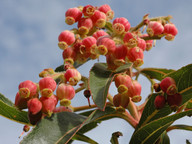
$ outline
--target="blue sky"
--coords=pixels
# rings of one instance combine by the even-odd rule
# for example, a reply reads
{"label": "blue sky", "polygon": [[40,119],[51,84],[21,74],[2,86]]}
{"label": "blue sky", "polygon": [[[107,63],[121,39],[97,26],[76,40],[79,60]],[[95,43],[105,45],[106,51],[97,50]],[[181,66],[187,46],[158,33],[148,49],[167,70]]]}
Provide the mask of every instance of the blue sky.
{"label": "blue sky", "polygon": [[[134,26],[139,23],[145,14],[149,13],[151,17],[171,15],[173,16],[172,22],[178,27],[178,34],[173,42],[169,42],[165,40],[157,41],[156,47],[144,54],[144,65],[141,67],[156,67],[177,69],[192,62],[191,53],[192,27],[192,12],[191,8],[192,4],[191,0],[180,1],[168,0],[170,1],[164,0],[159,1],[155,0],[150,0],[142,1],[136,0],[132,1],[128,0],[111,0],[101,1],[103,0],[93,1],[86,0],[80,1],[72,0],[68,1],[56,0],[58,1],[34,0],[35,1],[23,0],[0,0],[0,68],[0,92],[13,101],[18,89],[18,84],[23,81],[30,80],[36,82],[40,81],[38,75],[44,68],[52,67],[53,69],[62,64],[62,51],[57,46],[57,39],[60,32],[64,30],[73,28],[73,26],[67,26],[64,21],[65,17],[65,12],[68,8],[90,4],[97,6],[108,3],[115,12],[115,17],[126,17],[133,27]],[[101,143],[109,143],[112,132],[119,131],[123,132],[124,136],[120,138],[120,144],[126,144],[134,130],[122,120],[116,119],[112,120],[101,123],[97,129],[86,134]],[[0,116],[0,134],[1,143],[8,144],[19,143],[20,139],[18,137],[22,131],[23,125],[11,121]],[[185,143],[185,139],[189,139],[192,143],[191,132],[177,131],[168,133],[173,144]],[[145,97],[149,92],[149,84],[147,80],[141,77],[140,81],[143,87],[142,96]],[[84,75],[88,75],[88,69],[93,65],[93,61],[78,70]],[[192,126],[191,118],[183,118],[185,119],[178,120],[177,123],[186,123]],[[75,105],[79,105],[78,100],[80,99],[76,98],[71,103]],[[86,101],[82,101],[81,105],[86,104]]]}

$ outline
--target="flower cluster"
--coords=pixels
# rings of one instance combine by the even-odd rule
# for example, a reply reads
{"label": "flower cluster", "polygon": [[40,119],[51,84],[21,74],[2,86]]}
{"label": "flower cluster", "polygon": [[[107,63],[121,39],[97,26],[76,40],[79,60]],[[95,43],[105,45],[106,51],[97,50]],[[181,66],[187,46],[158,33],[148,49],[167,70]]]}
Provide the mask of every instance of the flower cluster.
{"label": "flower cluster", "polygon": [[[65,22],[69,25],[77,24],[77,27],[70,30],[65,30],[60,33],[58,37],[58,45],[61,50],[63,50],[62,55],[64,62],[64,72],[56,72],[52,69],[46,69],[38,75],[42,78],[37,84],[29,80],[19,83],[19,90],[15,98],[15,105],[19,110],[28,108],[28,114],[31,124],[35,124],[44,116],[51,116],[53,112],[67,111],[67,108],[70,104],[76,93],[74,87],[82,78],[81,74],[74,67],[74,63],[84,63],[90,59],[98,59],[100,55],[105,56],[108,69],[114,71],[119,67],[127,63],[131,63],[134,67],[138,67],[143,64],[144,52],[150,50],[154,44],[154,40],[164,37],[168,40],[173,40],[177,33],[177,29],[174,24],[170,22],[170,16],[165,17],[149,18],[147,14],[143,17],[143,21],[138,25],[133,28],[127,18],[122,17],[114,18],[114,11],[106,4],[98,7],[90,5],[82,6],[68,9],[65,14]],[[141,101],[141,85],[135,80],[133,80],[131,74],[123,73],[115,75],[114,81],[119,93],[113,97],[113,102],[116,107],[122,106],[123,108],[127,107],[130,101],[137,102]],[[166,82],[163,84],[164,79],[160,85],[161,89],[166,93],[168,104],[173,105],[179,105],[172,102],[173,97],[179,97],[175,90],[176,86],[172,85],[172,81]],[[87,89],[84,92],[85,97],[89,99],[91,93],[86,83],[83,89]],[[161,107],[156,100],[155,104],[157,108]],[[60,107],[56,107],[59,100],[60,104]],[[143,26],[143,30],[139,29]],[[171,84],[171,86],[165,85],[167,84]]]}
{"label": "flower cluster", "polygon": [[139,102],[141,99],[141,85],[137,82],[139,81],[133,80],[132,79],[129,75],[128,75],[124,73],[120,73],[122,74],[117,74],[114,79],[115,85],[116,86],[118,90],[118,94],[116,94],[113,98],[113,102],[116,107],[123,106],[121,107],[126,108],[128,105],[131,99],[134,102]]}
{"label": "flower cluster", "polygon": [[155,107],[158,109],[160,109],[164,107],[166,103],[167,101],[167,103],[170,107],[171,109],[175,111],[175,109],[176,111],[181,104],[182,102],[182,95],[177,92],[177,90],[176,83],[174,79],[170,77],[167,77],[163,79],[160,83],[161,84],[156,84],[154,88],[155,88],[156,92],[158,92],[162,90],[163,94],[156,96],[154,103]]}
{"label": "flower cluster", "polygon": [[[135,27],[131,27],[130,22],[126,18],[122,17],[118,17],[113,20],[114,12],[109,5],[105,4],[97,7],[91,5],[87,5],[83,7],[69,8],[66,12],[65,16],[66,16],[65,22],[70,25],[77,23],[77,27],[70,30],[65,30],[60,33],[58,39],[58,46],[63,50],[63,54],[64,64],[74,64],[74,62],[83,63],[90,59],[97,59],[100,55],[104,55],[109,69],[114,70],[120,66],[125,64],[129,62],[133,63],[134,67],[138,67],[142,65],[144,56],[144,51],[149,51],[153,45],[154,39],[161,39],[164,35],[167,40],[173,40],[177,33],[177,29],[174,24],[170,22],[170,16],[166,17],[152,18],[148,18],[148,15],[144,15],[142,23]],[[142,26],[147,27],[146,30],[141,31],[140,29]]]}
{"label": "flower cluster", "polygon": [[[20,109],[24,109],[28,108],[28,116],[31,123],[31,124],[35,124],[44,116],[51,116],[53,112],[67,111],[69,111],[65,108],[71,104],[71,100],[74,98],[75,94],[75,90],[73,86],[75,86],[81,79],[81,74],[75,69],[70,68],[65,71],[65,72],[61,73],[57,73],[52,69],[46,69],[39,74],[39,76],[43,78],[41,79],[40,79],[38,83],[35,83],[29,80],[24,81],[19,84],[19,91],[16,95],[15,100],[15,106]],[[57,87],[56,79],[60,77],[60,82]],[[59,100],[60,102],[61,107],[56,107],[56,106]],[[54,94],[54,91],[56,91],[56,94]]]}

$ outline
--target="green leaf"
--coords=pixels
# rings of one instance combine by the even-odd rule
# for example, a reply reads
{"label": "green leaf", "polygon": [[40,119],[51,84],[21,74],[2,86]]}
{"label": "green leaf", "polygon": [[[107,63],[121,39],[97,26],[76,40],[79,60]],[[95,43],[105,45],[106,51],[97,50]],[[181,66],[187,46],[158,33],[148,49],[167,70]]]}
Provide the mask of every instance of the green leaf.
{"label": "green leaf", "polygon": [[80,133],[76,133],[76,135],[71,139],[76,140],[77,140],[85,142],[92,144],[99,144],[97,142],[86,136]]}
{"label": "green leaf", "polygon": [[1,94],[0,95],[0,115],[2,115],[4,117],[17,122],[19,123],[26,124],[30,125],[28,118],[28,116],[27,112],[18,110],[11,101]]}
{"label": "green leaf", "polygon": [[139,128],[132,136],[131,141],[130,139],[130,144],[137,144],[135,143],[142,144],[147,144],[155,142],[159,137],[174,121],[187,115],[192,113],[192,110],[188,110],[188,111],[177,113],[170,116],[163,117],[153,121],[147,124],[142,127]]}
{"label": "green leaf", "polygon": [[157,144],[170,144],[170,141],[169,136],[168,136],[166,131],[165,131],[161,134],[160,138],[160,142]]}
{"label": "green leaf", "polygon": [[88,117],[82,116],[75,113],[69,112],[64,112],[53,114],[53,116],[49,118],[46,117],[39,122],[36,126],[21,142],[21,144],[39,144],[43,143],[50,144],[57,143],[61,144],[68,143],[77,132],[80,132],[80,129],[89,124],[94,122],[101,121],[123,115],[119,113],[117,113],[115,109],[110,107],[106,107],[105,111],[96,110],[91,113]]}
{"label": "green leaf", "polygon": [[168,131],[175,130],[175,129],[179,130],[183,130],[192,131],[192,126],[186,125],[174,125],[170,126],[167,130]]}
{"label": "green leaf", "polygon": [[173,69],[169,69],[157,68],[145,68],[141,70],[141,72],[143,75],[148,77],[152,79],[156,79],[160,81],[162,80],[165,75],[169,73],[175,71]]}
{"label": "green leaf", "polygon": [[40,121],[32,131],[25,137],[23,139],[21,142],[21,144],[40,144],[44,143],[48,144],[59,143],[67,143],[75,134],[81,126],[82,124],[86,119],[86,117],[78,115],[74,113],[68,112],[60,112],[62,113],[53,114],[53,116],[49,118],[47,117],[46,117]]}
{"label": "green leaf", "polygon": [[14,106],[14,103],[11,103],[13,102],[0,93],[0,101],[1,101],[10,106]]}
{"label": "green leaf", "polygon": [[92,96],[94,102],[98,107],[99,109],[104,110],[106,105],[106,101],[108,93],[109,88],[115,74],[122,72],[129,68],[132,65],[129,63],[123,66],[118,68],[115,72],[113,72],[107,69],[107,64],[105,63],[96,63],[92,68],[90,71],[89,78],[89,86]]}
{"label": "green leaf", "polygon": [[169,106],[167,105],[165,105],[165,107],[161,109],[158,109],[158,111],[155,107],[154,102],[156,96],[162,93],[154,93],[156,94],[152,94],[148,100],[147,104],[146,104],[144,109],[139,123],[136,129],[136,130],[142,126],[154,120],[168,115],[172,112]]}
{"label": "green leaf", "polygon": [[111,144],[119,144],[118,140],[119,136],[123,136],[124,135],[120,132],[115,132],[112,134],[111,141],[110,139]]}

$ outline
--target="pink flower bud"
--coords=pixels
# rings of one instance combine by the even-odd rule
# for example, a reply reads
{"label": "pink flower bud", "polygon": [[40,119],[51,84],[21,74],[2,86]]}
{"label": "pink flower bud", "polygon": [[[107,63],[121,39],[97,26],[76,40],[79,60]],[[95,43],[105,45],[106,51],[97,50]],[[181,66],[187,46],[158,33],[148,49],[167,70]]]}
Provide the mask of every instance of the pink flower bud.
{"label": "pink flower bud", "polygon": [[58,44],[59,48],[61,48],[63,50],[67,48],[67,47],[75,42],[75,35],[71,32],[67,30],[66,30],[62,32],[61,32],[58,38],[59,43]]}
{"label": "pink flower bud", "polygon": [[66,99],[70,100],[74,98],[75,94],[75,92],[74,88],[70,85],[62,83],[57,87],[56,94],[59,100]]}
{"label": "pink flower bud", "polygon": [[94,25],[99,28],[103,28],[105,26],[106,22],[106,17],[105,13],[101,12],[97,10],[96,9],[94,13],[91,17],[92,20]]}
{"label": "pink flower bud", "polygon": [[130,32],[127,32],[124,36],[123,40],[125,45],[129,47],[129,48],[133,48],[133,47],[137,46],[137,36],[134,34]]}
{"label": "pink flower bud", "polygon": [[[149,51],[153,46],[153,40],[148,40],[144,41],[146,42],[146,50]],[[147,34],[143,34],[141,37],[142,38],[150,36]]]}
{"label": "pink flower bud", "polygon": [[91,5],[86,5],[85,7],[84,5],[82,12],[84,16],[88,16],[89,17],[93,15],[95,11],[95,7]]}
{"label": "pink flower bud", "polygon": [[101,30],[96,31],[92,36],[96,39],[96,40],[101,37],[107,35],[108,35],[105,31]]}
{"label": "pink flower bud", "polygon": [[54,79],[50,77],[46,77],[42,78],[39,82],[39,88],[42,96],[48,97],[52,95],[52,94],[56,88],[56,84],[57,85]]}
{"label": "pink flower bud", "polygon": [[109,20],[113,19],[114,15],[114,11],[112,11],[110,6],[106,4],[102,5],[97,9],[100,11],[106,14],[107,18],[107,20]]}
{"label": "pink flower bud", "polygon": [[146,41],[144,39],[140,38],[138,38],[137,41],[138,41],[137,46],[138,47],[142,49],[144,52],[146,48]]}
{"label": "pink flower bud", "polygon": [[62,54],[65,64],[66,62],[72,64],[73,65],[74,64],[74,60],[76,56],[76,53],[72,47],[69,47],[65,49]]}
{"label": "pink flower bud", "polygon": [[41,111],[42,107],[42,105],[41,101],[37,98],[34,98],[30,99],[27,103],[27,104],[29,112],[33,114],[34,115]]}
{"label": "pink flower bud", "polygon": [[130,23],[129,22],[126,18],[122,17],[118,18],[116,18],[113,22],[113,26],[112,26],[115,33],[119,34],[123,34],[121,33],[125,32],[129,31],[130,27]]}
{"label": "pink flower bud", "polygon": [[54,95],[53,95],[49,97],[41,97],[40,100],[42,104],[42,112],[46,114],[46,115],[50,117],[52,115],[54,108],[55,110],[56,104],[56,99]]}
{"label": "pink flower bud", "polygon": [[134,66],[137,66],[135,67],[140,66],[143,64],[143,56],[144,58],[143,50],[138,47],[134,47],[134,48],[129,49],[127,54],[127,58],[130,59],[128,60],[134,63]]}
{"label": "pink flower bud", "polygon": [[81,74],[79,73],[80,72],[75,69],[67,69],[67,70],[64,75],[65,79],[69,82],[70,85],[76,85],[81,79]]}
{"label": "pink flower bud", "polygon": [[100,37],[97,41],[97,46],[98,46],[96,50],[97,53],[101,55],[111,54],[114,53],[114,52],[116,48],[115,42],[111,39],[108,37],[102,36],[104,37]]}
{"label": "pink flower bud", "polygon": [[66,11],[65,15],[66,17],[65,22],[69,25],[71,25],[78,21],[82,16],[82,12],[77,8],[70,8]]}
{"label": "pink flower bud", "polygon": [[29,97],[27,98],[22,97],[19,95],[19,91],[16,95],[15,100],[15,106],[21,110],[24,109],[28,108],[27,107],[27,102],[30,98]]}
{"label": "pink flower bud", "polygon": [[115,58],[115,59],[114,63],[119,66],[120,66],[125,64],[125,60],[128,50],[128,48],[124,45],[116,45],[116,48],[114,53],[113,54]]}
{"label": "pink flower bud", "polygon": [[159,35],[163,33],[164,29],[163,24],[162,26],[161,22],[155,21],[150,21],[148,24],[147,30],[146,30],[149,35],[150,36]]}
{"label": "pink flower bud", "polygon": [[177,93],[173,95],[167,95],[167,101],[169,106],[170,106],[173,111],[176,111],[178,108],[182,103],[182,95],[178,93]]}
{"label": "pink flower bud", "polygon": [[156,96],[154,103],[156,109],[160,109],[164,107],[166,103],[166,100],[164,96],[160,95]]}
{"label": "pink flower bud", "polygon": [[174,24],[170,23],[166,24],[164,26],[164,32],[163,32],[165,35],[165,39],[169,40],[170,41],[175,39],[173,38],[177,35],[178,31]]}
{"label": "pink flower bud", "polygon": [[130,98],[131,96],[132,100],[132,101],[137,102],[139,102],[141,99],[141,95],[140,97],[141,93],[141,86],[139,82],[135,80],[133,80],[132,83],[133,84],[128,87],[128,92],[127,92]]}
{"label": "pink flower bud", "polygon": [[97,47],[96,43],[97,41],[94,37],[90,36],[85,38],[82,40],[82,42],[80,48],[80,52],[84,54],[88,54],[90,57],[91,52],[93,54],[95,54],[96,47]]}
{"label": "pink flower bud", "polygon": [[175,80],[174,79],[170,77],[167,77],[165,78],[161,81],[160,86],[163,92],[167,93],[169,95],[175,95],[173,94],[177,93],[177,89]]}
{"label": "pink flower bud", "polygon": [[25,98],[30,97],[30,98],[36,96],[37,94],[37,85],[31,81],[30,80],[26,80],[26,81],[20,83],[19,86],[19,93],[20,97],[21,97]]}
{"label": "pink flower bud", "polygon": [[88,34],[90,29],[93,27],[93,23],[91,19],[89,18],[81,18],[78,22],[78,30],[80,34],[84,35]]}
{"label": "pink flower bud", "polygon": [[119,74],[117,75],[116,75],[114,80],[115,82],[116,87],[118,88],[118,92],[120,93],[124,93],[127,92],[128,88],[132,85],[132,80],[130,76],[125,74]]}

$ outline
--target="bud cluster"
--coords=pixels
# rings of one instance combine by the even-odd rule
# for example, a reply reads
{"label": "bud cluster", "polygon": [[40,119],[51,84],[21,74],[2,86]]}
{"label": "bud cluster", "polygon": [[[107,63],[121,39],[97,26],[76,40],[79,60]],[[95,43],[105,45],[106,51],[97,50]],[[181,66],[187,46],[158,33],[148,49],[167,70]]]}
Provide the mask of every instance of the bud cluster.
{"label": "bud cluster", "polygon": [[95,59],[102,55],[106,56],[106,61],[108,65],[108,68],[114,70],[120,66],[125,64],[129,62],[133,63],[135,67],[140,67],[143,63],[144,51],[148,51],[152,48],[154,39],[158,39],[164,36],[168,40],[173,40],[177,33],[177,29],[174,24],[170,23],[170,16],[166,17],[153,18],[149,19],[147,14],[144,16],[142,26],[147,27],[146,33],[140,31],[140,25],[132,28],[130,22],[126,18],[122,17],[118,17],[113,20],[114,16],[114,12],[109,5],[105,4],[98,7],[90,5],[82,6],[68,9],[65,14],[65,21],[69,26],[77,22],[77,27],[70,30],[65,30],[61,32],[58,38],[58,46],[63,50],[63,54],[64,64],[69,63],[73,65],[74,62],[84,63],[89,59]]}
{"label": "bud cluster", "polygon": [[[81,79],[81,75],[76,69],[72,68],[68,68],[65,72],[57,73],[52,69],[46,69],[39,74],[39,76],[43,78],[41,79],[40,79],[38,83],[35,83],[29,80],[24,81],[19,84],[19,91],[16,95],[15,100],[15,106],[20,110],[28,108],[28,116],[31,123],[31,124],[35,124],[44,116],[49,116],[49,117],[55,112],[66,111],[70,111],[66,108],[71,104],[71,100],[74,98],[75,94],[75,90],[73,86],[75,86]],[[59,78],[60,82],[57,87],[57,84],[55,80]],[[56,107],[56,106],[59,100],[60,102],[61,107]],[[56,91],[56,94],[53,93]]]}
{"label": "bud cluster", "polygon": [[114,79],[115,84],[116,88],[117,86],[118,94],[115,95],[113,99],[113,102],[116,107],[123,106],[121,107],[126,108],[128,105],[130,100],[134,101],[132,102],[137,102],[141,101],[141,86],[139,82],[135,80],[131,80],[133,79],[128,75],[124,73],[119,73],[121,74],[117,74]]}
{"label": "bud cluster", "polygon": [[158,109],[160,109],[164,107],[166,103],[170,106],[171,109],[175,111],[175,109],[176,111],[181,104],[182,102],[182,95],[177,92],[177,88],[176,83],[174,79],[170,77],[167,77],[163,79],[160,83],[161,84],[157,84],[157,82],[154,86],[156,92],[159,92],[161,89],[163,93],[164,94],[156,96],[154,103],[155,107]]}

